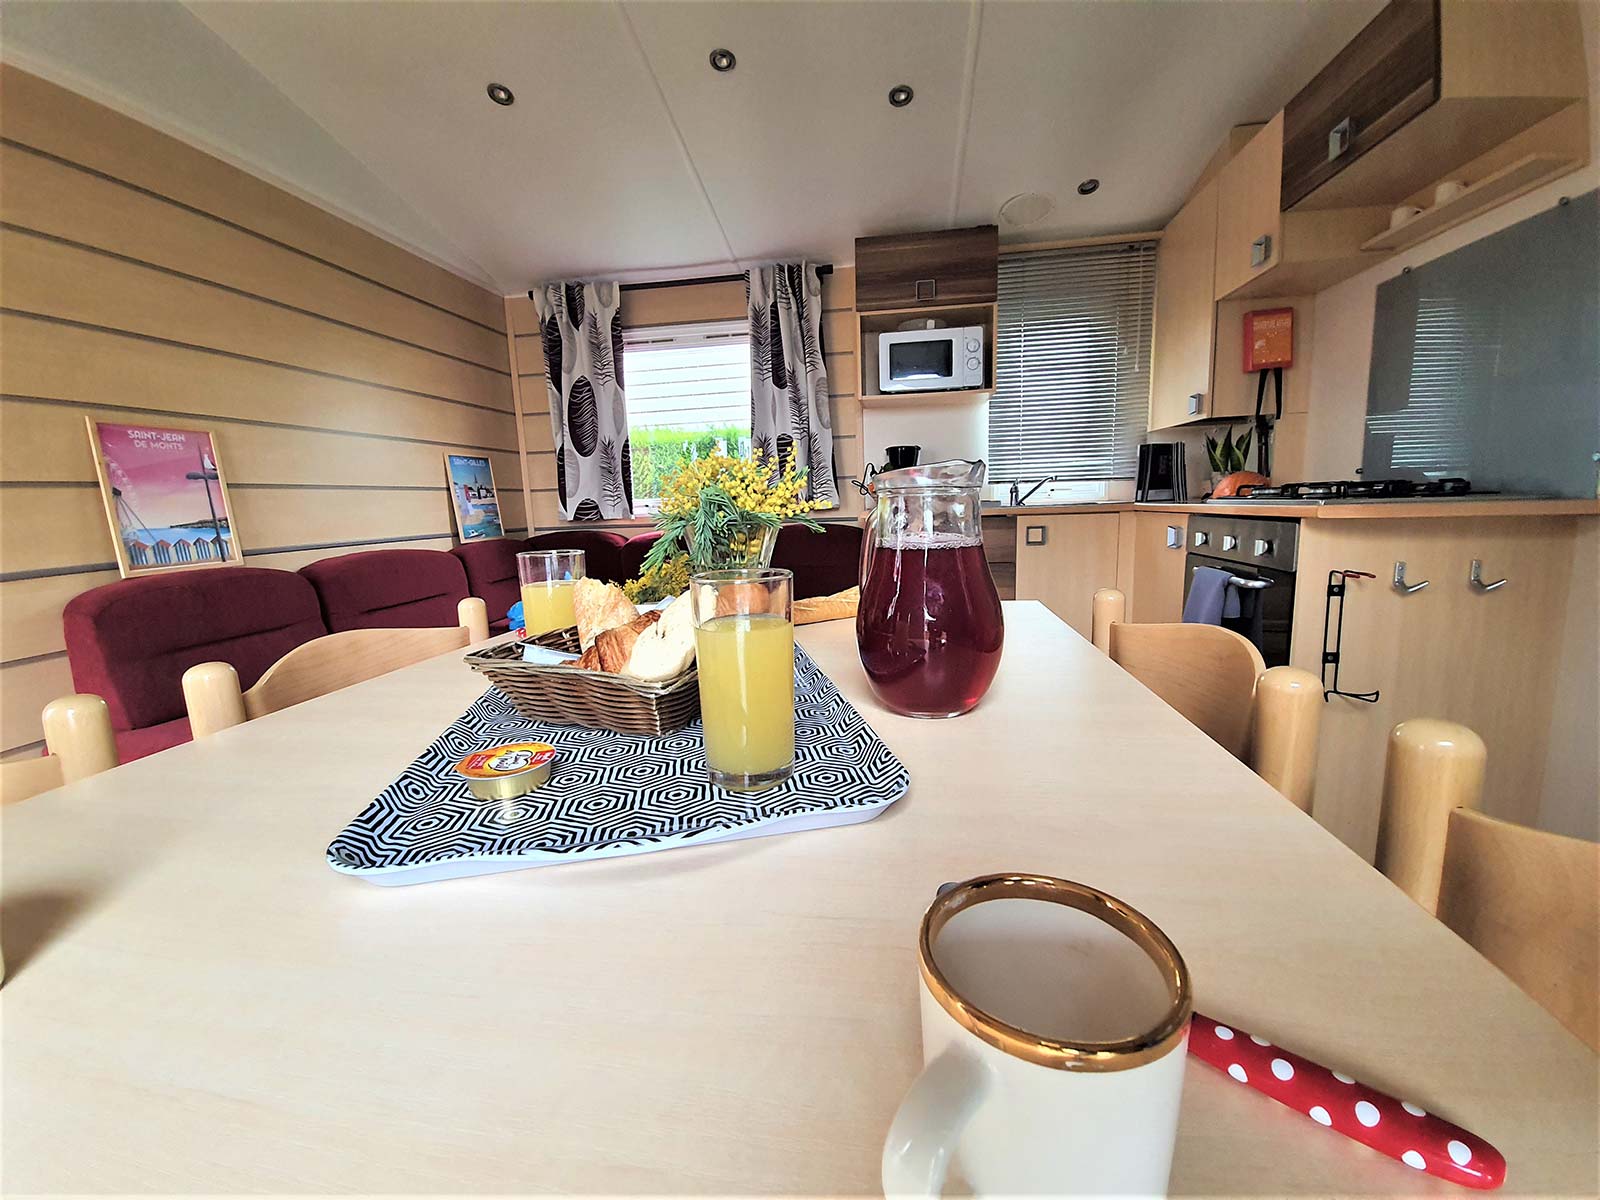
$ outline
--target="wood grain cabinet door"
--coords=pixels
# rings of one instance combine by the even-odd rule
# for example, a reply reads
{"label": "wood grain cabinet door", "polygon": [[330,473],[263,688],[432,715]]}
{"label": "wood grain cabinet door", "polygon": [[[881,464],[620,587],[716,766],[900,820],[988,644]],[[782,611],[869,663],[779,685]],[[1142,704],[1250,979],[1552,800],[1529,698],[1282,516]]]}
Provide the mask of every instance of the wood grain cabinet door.
{"label": "wood grain cabinet door", "polygon": [[1283,253],[1279,193],[1283,143],[1283,116],[1281,112],[1262,128],[1219,173],[1214,297],[1220,299],[1278,264]]}
{"label": "wood grain cabinet door", "polygon": [[1198,191],[1168,224],[1158,248],[1152,350],[1152,386],[1148,428],[1158,430],[1204,418],[1209,415],[1215,311],[1214,293],[1219,184],[1214,180]]}
{"label": "wood grain cabinet door", "polygon": [[1392,0],[1342,51],[1287,104],[1283,116],[1280,208],[1289,209],[1437,101],[1439,94],[1440,33],[1438,0]]}
{"label": "wood grain cabinet door", "polygon": [[1016,576],[1017,599],[1038,599],[1086,639],[1092,636],[1092,597],[1097,588],[1116,586],[1119,540],[1119,513],[1065,514],[1017,517]]}
{"label": "wood grain cabinet door", "polygon": [[993,303],[997,298],[998,227],[991,225],[965,229],[856,239],[855,305],[858,312],[928,306]]}
{"label": "wood grain cabinet door", "polygon": [[1133,591],[1130,597],[1128,619],[1136,623],[1170,623],[1181,621],[1184,600],[1187,524],[1187,514],[1151,512],[1132,513],[1135,522],[1133,544]]}

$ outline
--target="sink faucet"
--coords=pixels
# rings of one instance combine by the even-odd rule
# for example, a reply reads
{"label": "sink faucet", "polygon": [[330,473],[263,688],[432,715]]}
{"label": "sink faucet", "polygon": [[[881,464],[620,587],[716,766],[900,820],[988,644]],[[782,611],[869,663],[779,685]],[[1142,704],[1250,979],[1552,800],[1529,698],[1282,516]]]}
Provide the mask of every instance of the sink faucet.
{"label": "sink faucet", "polygon": [[1037,490],[1046,484],[1058,481],[1060,477],[1050,476],[1035,482],[1026,493],[1019,494],[1019,486],[1023,481],[1012,481],[1010,485],[1009,498],[1009,506],[1014,507],[1022,506]]}

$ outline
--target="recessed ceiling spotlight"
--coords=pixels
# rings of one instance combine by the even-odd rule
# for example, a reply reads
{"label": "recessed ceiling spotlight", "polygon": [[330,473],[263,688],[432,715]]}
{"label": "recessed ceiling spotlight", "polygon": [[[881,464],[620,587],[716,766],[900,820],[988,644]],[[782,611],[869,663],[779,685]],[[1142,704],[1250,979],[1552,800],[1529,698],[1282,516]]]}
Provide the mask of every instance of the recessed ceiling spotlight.
{"label": "recessed ceiling spotlight", "polygon": [[914,97],[914,92],[911,86],[904,84],[893,86],[888,93],[888,100],[892,107],[902,108],[910,104]]}
{"label": "recessed ceiling spotlight", "polygon": [[503,84],[491,81],[487,86],[486,91],[489,98],[496,104],[502,106],[511,106],[515,100],[514,95],[510,88]]}
{"label": "recessed ceiling spotlight", "polygon": [[734,69],[737,60],[733,52],[725,48],[718,48],[709,53],[709,62],[713,69],[721,73],[725,73]]}
{"label": "recessed ceiling spotlight", "polygon": [[1087,196],[1092,194],[1098,190],[1100,186],[1100,181],[1096,178],[1089,178],[1084,180],[1077,185],[1077,191],[1080,195]]}
{"label": "recessed ceiling spotlight", "polygon": [[1038,193],[1029,192],[1015,195],[1003,203],[999,209],[999,215],[1002,221],[1015,226],[1024,226],[1036,223],[1046,217],[1054,208],[1053,200],[1049,197]]}

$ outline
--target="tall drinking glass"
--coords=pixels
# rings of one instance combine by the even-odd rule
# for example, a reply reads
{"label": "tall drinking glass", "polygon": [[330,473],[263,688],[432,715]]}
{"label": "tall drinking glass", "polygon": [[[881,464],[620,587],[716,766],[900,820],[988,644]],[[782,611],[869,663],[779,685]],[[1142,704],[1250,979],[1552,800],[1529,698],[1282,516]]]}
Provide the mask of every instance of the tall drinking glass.
{"label": "tall drinking glass", "polygon": [[586,576],[585,556],[582,550],[523,551],[516,556],[526,632],[531,637],[554,630],[565,629],[575,624],[574,592],[576,581]]}
{"label": "tall drinking glass", "polygon": [[760,568],[697,573],[691,579],[692,611],[695,623],[698,676],[707,760],[712,783],[729,790],[758,791],[777,785],[791,773],[795,750],[794,719],[794,630],[792,622],[792,574],[788,570]]}

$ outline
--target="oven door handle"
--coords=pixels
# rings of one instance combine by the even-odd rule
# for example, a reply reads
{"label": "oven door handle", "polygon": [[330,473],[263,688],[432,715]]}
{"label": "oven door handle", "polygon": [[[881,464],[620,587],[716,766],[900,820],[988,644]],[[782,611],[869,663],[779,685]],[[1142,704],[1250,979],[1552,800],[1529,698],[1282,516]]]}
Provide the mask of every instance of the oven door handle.
{"label": "oven door handle", "polygon": [[[1257,591],[1272,587],[1273,581],[1269,579],[1248,579],[1235,575],[1229,575],[1228,585],[1239,589]],[[1199,571],[1200,567],[1191,567],[1191,573]]]}

